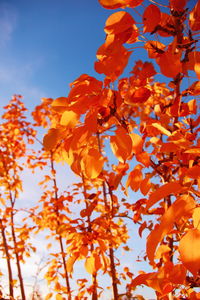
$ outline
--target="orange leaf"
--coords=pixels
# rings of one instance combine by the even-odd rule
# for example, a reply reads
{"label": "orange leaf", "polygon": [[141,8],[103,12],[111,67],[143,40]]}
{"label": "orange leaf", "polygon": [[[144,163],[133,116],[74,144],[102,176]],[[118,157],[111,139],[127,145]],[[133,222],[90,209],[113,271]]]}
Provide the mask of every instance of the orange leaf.
{"label": "orange leaf", "polygon": [[168,153],[172,152],[176,153],[177,151],[181,151],[180,150],[179,146],[172,142],[166,142],[168,143],[163,143],[160,149],[160,152]]}
{"label": "orange leaf", "polygon": [[136,156],[137,161],[143,164],[144,166],[149,167],[151,165],[150,156],[147,152],[140,152],[142,153],[137,153]]}
{"label": "orange leaf", "polygon": [[131,15],[128,13],[124,11],[119,11],[109,16],[106,22],[105,27],[104,29],[107,34],[117,34],[125,31],[131,27],[135,22]]}
{"label": "orange leaf", "polygon": [[183,264],[195,277],[200,269],[200,250],[199,252],[200,246],[200,230],[196,229],[190,229],[184,236],[181,240],[179,246],[180,257]]}
{"label": "orange leaf", "polygon": [[194,70],[198,79],[200,79],[200,62],[196,62],[198,63],[195,63],[194,68]]}
{"label": "orange leaf", "polygon": [[127,64],[132,51],[129,51],[119,43],[114,43],[109,46],[109,50],[106,44],[104,44],[98,49],[97,54],[97,59],[100,61],[95,62],[95,68],[96,72],[105,74],[111,81],[115,81],[122,73]]}
{"label": "orange leaf", "polygon": [[143,177],[142,178],[142,173],[141,169],[136,166],[134,169],[129,175],[126,185],[128,187],[130,186],[132,190],[136,192],[140,187]]}
{"label": "orange leaf", "polygon": [[191,215],[195,205],[194,199],[192,197],[188,196],[184,197],[184,196],[176,200],[169,208],[164,214],[161,219],[161,223],[156,226],[154,230],[152,230],[148,237],[147,242],[146,249],[147,255],[150,261],[150,263],[153,263],[154,257],[155,252],[158,244],[164,237],[173,228],[174,222],[184,215]]}
{"label": "orange leaf", "polygon": [[47,134],[45,135],[43,139],[43,143],[45,150],[52,150],[57,144],[59,137],[59,129],[54,128],[50,128],[52,129],[49,129]]}
{"label": "orange leaf", "polygon": [[108,9],[114,9],[122,7],[122,8],[129,7],[135,7],[139,5],[144,1],[142,0],[99,0],[100,4],[104,7]]}
{"label": "orange leaf", "polygon": [[66,110],[66,106],[67,107],[69,103],[68,98],[64,97],[58,97],[60,98],[56,98],[51,104],[52,108],[56,111],[58,112],[62,112]]}
{"label": "orange leaf", "polygon": [[193,223],[195,228],[200,230],[200,207],[196,207],[198,208],[195,208],[193,214],[192,219],[193,217]]}
{"label": "orange leaf", "polygon": [[160,9],[156,6],[152,4],[150,4],[145,10],[143,14],[144,32],[144,33],[148,32],[152,32],[159,23],[160,22],[161,14]]}
{"label": "orange leaf", "polygon": [[97,149],[89,149],[88,153],[84,155],[81,161],[81,167],[86,177],[92,179],[98,177],[102,170],[104,164],[104,160],[102,156]]}
{"label": "orange leaf", "polygon": [[129,158],[132,153],[132,139],[130,135],[128,134],[127,134],[126,130],[122,128],[118,128],[116,131],[116,135],[110,137],[110,145],[113,152],[120,162],[124,163],[125,160],[129,159]]}
{"label": "orange leaf", "polygon": [[151,187],[151,183],[149,178],[144,178],[146,179],[143,179],[140,185],[140,189],[142,193],[144,196],[147,195]]}
{"label": "orange leaf", "polygon": [[200,30],[200,2],[198,1],[189,16],[189,24],[191,29],[195,31],[196,31]]}
{"label": "orange leaf", "polygon": [[69,128],[71,128],[75,126],[77,124],[78,120],[78,115],[73,111],[65,111],[62,115],[60,122],[61,125],[66,126]]}
{"label": "orange leaf", "polygon": [[189,176],[191,178],[192,178],[196,179],[200,177],[200,166],[196,165],[188,169],[186,173],[188,177]]}
{"label": "orange leaf", "polygon": [[137,154],[141,153],[143,148],[143,140],[140,135],[139,135],[135,133],[131,133],[130,135],[132,142],[132,153]]}
{"label": "orange leaf", "polygon": [[141,274],[137,276],[137,277],[133,279],[131,283],[131,287],[136,287],[137,285],[146,284],[147,286],[147,279],[151,278],[153,274],[154,275],[157,273],[143,273],[145,274]]}
{"label": "orange leaf", "polygon": [[147,226],[147,224],[145,220],[140,226],[138,230],[139,235],[142,239],[142,235],[143,231]]}
{"label": "orange leaf", "polygon": [[49,300],[53,295],[53,293],[48,293],[45,298],[45,300]]}
{"label": "orange leaf", "polygon": [[131,105],[132,104],[139,103],[143,103],[148,100],[148,99],[151,95],[151,91],[148,88],[144,87],[140,87],[136,89],[134,88],[129,90],[128,97],[126,97],[125,102]]}
{"label": "orange leaf", "polygon": [[162,199],[171,194],[175,194],[181,191],[182,187],[178,182],[169,182],[171,183],[166,183],[166,184],[160,187],[154,192],[150,195],[149,200],[148,200],[146,208],[148,209],[152,206],[157,202]]}
{"label": "orange leaf", "polygon": [[186,275],[186,271],[187,271],[185,267],[181,264],[180,264],[173,266],[173,268],[170,268],[169,279],[172,283],[177,284],[183,284],[185,280]]}

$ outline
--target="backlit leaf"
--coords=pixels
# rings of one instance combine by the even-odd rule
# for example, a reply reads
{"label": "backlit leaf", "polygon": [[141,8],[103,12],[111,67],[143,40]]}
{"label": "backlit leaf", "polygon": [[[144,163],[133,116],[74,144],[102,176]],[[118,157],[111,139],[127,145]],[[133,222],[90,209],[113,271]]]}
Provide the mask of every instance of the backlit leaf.
{"label": "backlit leaf", "polygon": [[182,196],[174,202],[164,214],[161,219],[161,220],[160,224],[157,224],[154,230],[152,230],[147,239],[147,243],[146,248],[147,255],[150,261],[150,263],[153,263],[155,253],[157,246],[167,233],[169,233],[172,228],[173,228],[174,222],[180,218],[185,215],[192,215],[193,210],[195,207],[195,203],[193,198],[189,196]]}
{"label": "backlit leaf", "polygon": [[60,122],[61,125],[66,126],[69,128],[71,128],[75,126],[77,124],[78,120],[78,115],[73,111],[65,111],[62,115]]}
{"label": "backlit leaf", "polygon": [[45,298],[45,300],[49,300],[53,295],[53,293],[48,293]]}
{"label": "backlit leaf", "polygon": [[200,250],[199,252],[200,246],[200,230],[198,229],[190,229],[184,236],[181,240],[179,246],[180,257],[183,264],[195,277],[200,269]]}
{"label": "backlit leaf", "polygon": [[[118,159],[120,162],[124,163],[125,160],[129,159],[130,155],[132,154],[132,150],[133,144],[131,136],[122,128],[120,128],[116,130],[116,132],[115,136],[111,136],[110,138],[110,142],[111,148],[114,154]],[[137,149],[137,145],[140,146],[137,143],[137,138],[135,135],[135,141],[136,148],[134,149]]]}
{"label": "backlit leaf", "polygon": [[152,123],[151,125],[156,128],[162,133],[168,136],[171,136],[171,132],[169,131],[160,124],[158,123]]}
{"label": "backlit leaf", "polygon": [[192,215],[193,220],[193,224],[195,228],[200,230],[200,207],[198,207],[194,209],[193,216]]}
{"label": "backlit leaf", "polygon": [[149,178],[144,178],[146,179],[143,179],[140,185],[140,189],[142,193],[144,196],[147,195],[151,187],[151,183]]}
{"label": "backlit leaf", "polygon": [[92,255],[86,258],[85,265],[86,270],[89,274],[93,274],[97,272],[101,267],[102,266],[100,258],[100,256],[95,253],[92,254]]}
{"label": "backlit leaf", "polygon": [[122,7],[122,8],[129,7],[135,7],[139,5],[144,1],[142,0],[99,0],[100,4],[104,7],[108,9],[114,9]]}
{"label": "backlit leaf", "polygon": [[143,179],[143,177],[142,173],[141,168],[140,168],[136,166],[134,169],[129,175],[126,185],[128,187],[130,186],[132,190],[136,192],[140,187],[141,183]]}
{"label": "backlit leaf", "polygon": [[124,11],[119,11],[109,16],[109,17],[106,22],[105,27],[104,29],[107,34],[117,34],[125,31],[129,28],[135,23],[134,20],[130,14]]}
{"label": "backlit leaf", "polygon": [[157,202],[162,199],[171,194],[176,194],[180,192],[182,188],[182,186],[177,182],[169,182],[171,183],[166,183],[166,184],[160,187],[150,195],[149,199],[147,203],[147,209],[148,209],[152,206]]}
{"label": "backlit leaf", "polygon": [[195,31],[200,30],[200,2],[198,1],[195,6],[191,12],[189,16],[189,24],[191,29]]}
{"label": "backlit leaf", "polygon": [[140,135],[139,135],[135,133],[131,133],[130,135],[132,142],[132,153],[137,154],[138,154],[142,152],[143,144],[143,140]]}
{"label": "backlit leaf", "polygon": [[67,268],[67,272],[72,273],[73,272],[73,268],[74,264],[77,259],[77,255],[73,255],[69,257],[67,261],[67,266],[66,264]]}
{"label": "backlit leaf", "polygon": [[92,179],[96,178],[101,172],[104,164],[104,160],[102,156],[97,149],[89,149],[88,153],[86,153],[83,157],[81,161],[81,167],[86,177]]}

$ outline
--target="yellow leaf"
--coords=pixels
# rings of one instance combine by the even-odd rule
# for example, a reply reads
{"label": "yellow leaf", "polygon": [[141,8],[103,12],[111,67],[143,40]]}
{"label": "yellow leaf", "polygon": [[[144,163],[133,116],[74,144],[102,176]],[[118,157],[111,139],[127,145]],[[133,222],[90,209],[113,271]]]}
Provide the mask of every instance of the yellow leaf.
{"label": "yellow leaf", "polygon": [[200,207],[196,207],[198,208],[195,208],[193,214],[192,219],[193,217],[193,223],[195,228],[200,230]]}
{"label": "yellow leaf", "polygon": [[200,269],[200,250],[199,252],[200,246],[200,230],[196,229],[190,229],[186,234],[181,240],[179,246],[180,257],[183,264],[195,277]]}
{"label": "yellow leaf", "polygon": [[93,256],[89,256],[88,258],[87,256],[85,263],[85,267],[86,271],[90,274],[94,274],[95,270],[95,261]]}
{"label": "yellow leaf", "polygon": [[97,272],[101,267],[102,266],[100,256],[95,253],[92,254],[92,255],[87,258],[86,257],[85,266],[86,270],[89,274],[93,274]]}
{"label": "yellow leaf", "polygon": [[63,297],[59,294],[56,295],[56,300],[63,300]]}
{"label": "yellow leaf", "polygon": [[48,300],[52,297],[53,293],[48,293],[45,298],[45,300]]}
{"label": "yellow leaf", "polygon": [[171,136],[171,132],[164,128],[161,124],[157,123],[152,123],[152,126],[156,128],[162,133],[168,136]]}
{"label": "yellow leaf", "polygon": [[66,126],[70,128],[74,127],[77,124],[78,120],[78,115],[73,111],[65,111],[62,115],[60,122],[61,125]]}
{"label": "yellow leaf", "polygon": [[195,154],[200,154],[200,148],[191,148],[191,149],[184,151],[184,153]]}
{"label": "yellow leaf", "polygon": [[77,258],[77,255],[72,255],[72,256],[68,258],[67,263],[67,271],[70,273],[74,272],[73,271],[73,266]]}

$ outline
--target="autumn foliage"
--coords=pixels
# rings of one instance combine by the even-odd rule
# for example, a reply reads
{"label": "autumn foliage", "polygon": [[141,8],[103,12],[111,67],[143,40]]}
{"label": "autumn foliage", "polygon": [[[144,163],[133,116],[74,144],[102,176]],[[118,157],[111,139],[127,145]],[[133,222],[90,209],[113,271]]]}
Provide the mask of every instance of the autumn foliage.
{"label": "autumn foliage", "polygon": [[[105,41],[97,50],[94,68],[97,73],[97,79],[85,73],[71,83],[68,96],[54,99],[43,99],[32,114],[34,120],[33,124],[28,123],[23,115],[25,108],[16,95],[7,107],[0,130],[1,143],[0,152],[1,159],[0,164],[1,186],[5,187],[1,197],[1,218],[0,227],[2,239],[2,250],[9,266],[15,257],[18,268],[18,277],[21,290],[22,300],[25,300],[23,277],[20,267],[25,255],[30,255],[35,248],[28,241],[30,234],[49,229],[58,250],[49,261],[45,277],[51,290],[45,299],[100,299],[106,287],[99,284],[101,277],[110,278],[110,286],[114,299],[144,299],[136,290],[138,286],[144,285],[154,290],[156,298],[165,300],[178,299],[200,299],[198,288],[200,284],[200,212],[199,202],[200,174],[199,104],[200,86],[200,52],[198,51],[200,27],[200,0],[192,8],[188,1],[170,0],[165,6],[162,1],[122,0],[98,0],[103,7],[112,11],[105,23]],[[31,221],[32,227],[26,222],[19,229],[13,220],[18,210],[14,207],[22,187],[20,175],[23,170],[22,163],[36,172],[37,168],[43,169],[46,173],[41,183],[43,190],[39,206],[29,211],[27,220]],[[129,252],[134,251],[134,239],[131,228],[137,228],[138,238],[146,239],[145,253],[139,257],[139,261],[145,261],[148,268],[141,269],[138,274],[127,266],[121,265],[120,249]],[[60,163],[68,164],[78,179],[72,186],[60,192],[56,166]],[[40,150],[28,151],[27,144],[38,143],[36,129],[41,126],[46,130]],[[14,285],[10,266],[10,296],[14,297]],[[81,263],[85,266],[79,274],[75,274],[76,265]],[[133,243],[133,251],[130,247],[129,237]],[[5,230],[10,225],[10,233]],[[75,280],[78,288],[73,288]]]}

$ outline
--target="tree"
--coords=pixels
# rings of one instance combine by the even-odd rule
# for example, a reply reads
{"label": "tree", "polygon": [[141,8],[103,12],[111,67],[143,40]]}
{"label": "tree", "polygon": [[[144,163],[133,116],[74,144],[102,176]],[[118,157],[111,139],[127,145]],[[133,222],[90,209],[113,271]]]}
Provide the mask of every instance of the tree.
{"label": "tree", "polygon": [[[13,278],[13,274],[11,264],[12,255],[16,256],[15,257],[22,300],[26,300],[24,282],[21,267],[21,263],[24,262],[24,256],[29,255],[29,251],[34,249],[28,241],[31,229],[26,223],[20,224],[21,226],[16,225],[15,221],[15,217],[19,210],[15,206],[22,188],[21,173],[27,160],[28,162],[28,152],[27,145],[28,143],[32,144],[36,132],[33,129],[30,123],[26,120],[25,113],[26,109],[21,101],[21,97],[16,95],[4,109],[6,110],[2,117],[3,121],[0,128],[0,136],[1,140],[0,155],[1,159],[0,166],[1,177],[0,184],[3,189],[1,196],[1,220],[0,222],[2,239],[3,241],[2,246],[7,262],[9,282],[9,290],[11,299],[14,299],[14,289],[15,281]],[[10,232],[8,231],[8,227],[10,227]]]}
{"label": "tree", "polygon": [[[100,4],[107,9],[120,9],[108,18],[105,25],[106,40],[97,52],[97,60],[94,67],[97,72],[104,75],[104,80],[100,81],[86,74],[82,75],[73,82],[68,97],[57,98],[52,103],[52,109],[60,115],[55,121],[44,138],[44,148],[53,151],[59,144],[63,145],[62,155],[72,169],[80,178],[86,204],[86,208],[79,215],[87,220],[90,237],[87,242],[85,258],[87,271],[97,277],[100,268],[111,275],[114,299],[118,299],[120,282],[114,251],[128,239],[128,229],[125,222],[126,218],[132,218],[134,223],[139,225],[139,233],[142,237],[143,230],[150,230],[147,240],[146,256],[155,272],[140,274],[127,285],[128,292],[138,285],[144,284],[154,289],[158,299],[174,299],[199,297],[194,287],[198,286],[200,265],[199,248],[199,209],[198,204],[199,170],[199,122],[197,102],[199,91],[199,81],[195,81],[194,75],[199,78],[200,55],[197,51],[200,7],[200,1],[192,8],[186,8],[187,1],[171,1],[166,5],[152,1],[150,5],[144,6],[143,1],[99,0]],[[145,49],[148,55],[148,61],[137,60],[128,77],[120,78],[134,51],[134,43],[140,43],[141,49]],[[133,192],[140,191],[144,197],[131,204],[128,199],[128,192],[131,188]],[[119,162],[112,163],[110,148]],[[118,195],[119,187],[124,194],[123,202]],[[76,259],[73,252],[69,260],[72,265]],[[135,20],[141,13],[140,22]],[[136,25],[143,22],[142,29]],[[137,14],[135,19],[130,12]],[[126,12],[125,8],[134,8]],[[92,196],[87,192],[92,189]],[[136,8],[144,11],[139,13]],[[88,248],[88,243],[93,246]]]}
{"label": "tree", "polygon": [[[104,44],[97,50],[97,60],[94,65],[98,78],[83,74],[71,83],[68,96],[54,99],[46,99],[33,111],[34,125],[49,128],[43,139],[43,149],[36,150],[27,160],[29,168],[39,167],[47,171],[42,181],[43,193],[38,210],[32,209],[31,214],[37,232],[48,228],[54,242],[58,242],[58,251],[50,254],[48,270],[45,277],[52,288],[45,300],[52,298],[59,299],[99,299],[106,286],[101,286],[101,277],[110,278],[109,286],[112,290],[113,299],[144,299],[142,295],[137,295],[136,286],[145,285],[153,289],[158,300],[199,299],[200,294],[196,288],[200,286],[200,227],[199,189],[200,185],[200,151],[199,126],[200,120],[198,103],[200,92],[200,52],[198,51],[200,26],[200,0],[192,8],[187,1],[172,0],[163,2],[136,0],[99,0],[100,4],[107,9],[119,9],[108,17],[104,29],[106,35]],[[24,106],[16,96],[7,107],[0,133],[3,142],[1,148],[1,183],[5,190],[5,200],[1,200],[3,206],[0,225],[3,251],[7,260],[10,288],[10,297],[14,298],[12,269],[11,264],[12,254],[16,257],[22,298],[25,299],[21,266],[24,254],[31,246],[26,243],[32,228],[27,226],[16,227],[14,216],[17,211],[14,206],[21,187],[20,171],[22,170],[19,161],[27,154],[25,136],[31,145],[34,139],[41,143],[31,125],[23,119]],[[131,251],[128,242],[132,226],[136,226],[140,237],[146,240],[146,253],[140,258],[148,263],[153,272],[147,272],[145,268],[137,275],[127,266],[122,266],[119,250]],[[58,162],[67,163],[79,179],[70,187],[66,185],[63,191],[59,188],[59,184],[56,167]],[[82,270],[77,274],[76,265],[83,263],[86,273]],[[138,61],[138,48],[143,54]],[[11,229],[10,233],[6,230],[8,225]]]}

